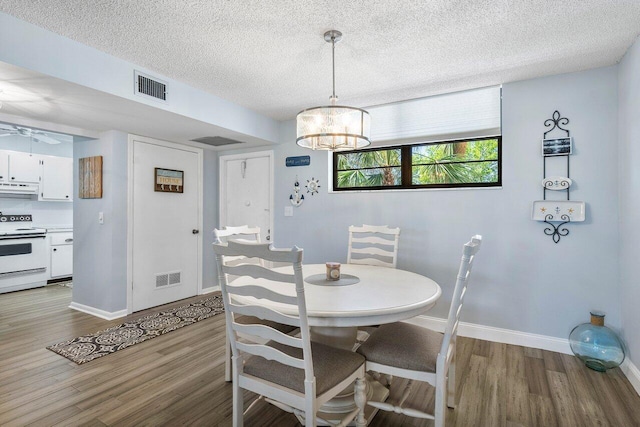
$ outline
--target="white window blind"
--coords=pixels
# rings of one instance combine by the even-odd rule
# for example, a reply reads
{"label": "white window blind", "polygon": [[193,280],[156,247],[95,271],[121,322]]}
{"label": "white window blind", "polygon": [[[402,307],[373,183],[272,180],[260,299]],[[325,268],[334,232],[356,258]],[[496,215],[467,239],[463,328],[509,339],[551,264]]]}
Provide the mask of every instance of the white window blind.
{"label": "white window blind", "polygon": [[485,88],[423,98],[367,108],[371,116],[371,138],[373,146],[388,145],[392,140],[394,144],[428,141],[494,136],[501,134],[501,87],[489,87]]}

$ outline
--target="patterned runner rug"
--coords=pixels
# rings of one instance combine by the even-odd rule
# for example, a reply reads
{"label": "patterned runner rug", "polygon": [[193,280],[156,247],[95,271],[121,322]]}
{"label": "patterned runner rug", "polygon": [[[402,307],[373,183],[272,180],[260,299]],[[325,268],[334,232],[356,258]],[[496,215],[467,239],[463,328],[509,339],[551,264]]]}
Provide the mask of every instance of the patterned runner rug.
{"label": "patterned runner rug", "polygon": [[101,357],[189,325],[224,312],[223,302],[220,294],[187,305],[152,314],[88,335],[61,342],[46,348],[69,359],[77,364],[81,364]]}

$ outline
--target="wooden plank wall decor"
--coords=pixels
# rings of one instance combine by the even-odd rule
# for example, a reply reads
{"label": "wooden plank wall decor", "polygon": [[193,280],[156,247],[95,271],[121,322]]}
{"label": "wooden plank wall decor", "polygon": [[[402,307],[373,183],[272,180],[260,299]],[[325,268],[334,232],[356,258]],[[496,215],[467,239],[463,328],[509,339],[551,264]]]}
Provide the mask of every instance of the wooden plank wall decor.
{"label": "wooden plank wall decor", "polygon": [[102,156],[93,156],[79,159],[79,197],[84,199],[91,198],[102,198]]}

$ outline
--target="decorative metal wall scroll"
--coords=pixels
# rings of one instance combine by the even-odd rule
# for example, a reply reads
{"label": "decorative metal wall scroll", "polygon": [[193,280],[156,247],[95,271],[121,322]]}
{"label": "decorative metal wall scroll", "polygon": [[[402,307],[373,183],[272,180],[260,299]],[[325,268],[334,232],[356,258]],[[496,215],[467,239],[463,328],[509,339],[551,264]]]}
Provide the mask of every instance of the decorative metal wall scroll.
{"label": "decorative metal wall scroll", "polygon": [[[543,167],[543,178],[542,182],[543,192],[543,200],[533,202],[532,220],[542,221],[549,225],[543,230],[546,235],[552,236],[554,243],[558,243],[561,238],[569,234],[569,230],[564,225],[573,222],[580,222],[585,220],[585,202],[570,201],[570,189],[573,183],[570,177],[570,156],[573,152],[573,141],[570,135],[570,131],[564,127],[569,124],[569,119],[560,115],[556,109],[550,119],[545,120],[544,126],[549,128],[543,135],[542,145]],[[566,176],[555,176],[547,177],[547,158],[561,156],[566,157]],[[566,200],[547,200],[547,190],[554,191],[566,191]],[[564,133],[563,137],[548,138],[547,135],[555,130]],[[556,226],[553,222],[560,222]]]}

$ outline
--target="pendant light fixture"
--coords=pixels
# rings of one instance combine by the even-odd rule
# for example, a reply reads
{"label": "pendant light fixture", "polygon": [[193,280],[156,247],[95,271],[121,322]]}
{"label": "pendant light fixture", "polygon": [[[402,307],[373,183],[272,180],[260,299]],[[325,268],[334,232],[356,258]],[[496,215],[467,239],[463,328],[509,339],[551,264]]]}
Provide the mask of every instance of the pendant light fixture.
{"label": "pendant light fixture", "polygon": [[299,146],[316,150],[342,151],[359,149],[370,145],[370,116],[368,112],[359,108],[337,105],[338,98],[335,93],[335,44],[342,39],[342,33],[336,30],[329,30],[324,35],[324,40],[332,44],[333,91],[330,100],[330,105],[315,107],[303,110],[297,116],[297,137],[296,142]]}

